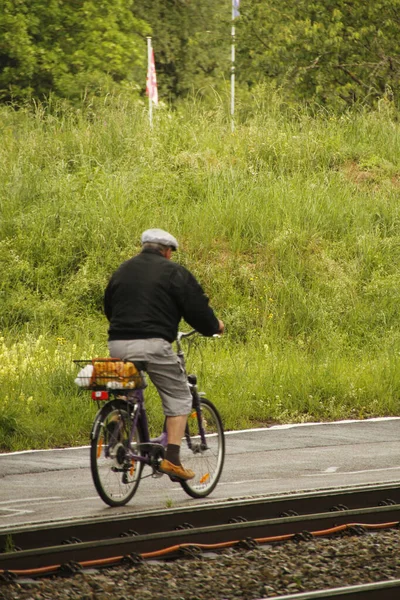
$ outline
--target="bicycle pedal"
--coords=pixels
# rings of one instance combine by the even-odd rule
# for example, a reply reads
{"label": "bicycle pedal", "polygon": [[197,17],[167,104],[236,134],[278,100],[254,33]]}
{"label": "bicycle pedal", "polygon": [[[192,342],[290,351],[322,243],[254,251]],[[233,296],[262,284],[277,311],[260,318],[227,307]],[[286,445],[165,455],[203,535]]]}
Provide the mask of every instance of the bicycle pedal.
{"label": "bicycle pedal", "polygon": [[163,476],[165,474],[163,473],[162,472],[155,469],[153,469],[153,471],[151,475],[152,478],[159,478]]}
{"label": "bicycle pedal", "polygon": [[174,476],[169,475],[170,480],[173,482],[179,482],[183,480],[179,478]]}

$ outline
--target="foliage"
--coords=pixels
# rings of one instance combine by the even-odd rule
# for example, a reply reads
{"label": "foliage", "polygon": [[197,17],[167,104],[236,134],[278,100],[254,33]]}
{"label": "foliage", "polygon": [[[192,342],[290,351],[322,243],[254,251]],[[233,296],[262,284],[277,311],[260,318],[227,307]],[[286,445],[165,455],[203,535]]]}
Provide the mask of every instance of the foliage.
{"label": "foliage", "polygon": [[39,0],[1,0],[0,21],[0,92],[3,100],[19,100],[24,97],[44,98],[52,93],[62,97],[77,98],[85,94],[100,91],[104,94],[121,86],[134,89],[144,72],[145,46],[142,36],[148,31],[146,24],[132,16],[132,0],[104,0],[97,2],[90,0],[51,1]]}
{"label": "foliage", "polygon": [[133,9],[134,15],[150,24],[153,38],[157,75],[161,98],[170,100],[194,92],[202,96],[210,94],[210,88],[223,89],[224,79],[229,76],[230,42],[230,0],[219,2],[212,0],[204,0],[197,2],[190,0],[136,0]]}
{"label": "foliage", "polygon": [[368,0],[361,2],[350,2],[346,0],[316,0],[312,2],[283,0],[271,0],[267,3],[261,0],[243,0],[241,7],[242,18],[238,20],[239,39],[238,48],[239,78],[253,86],[262,77],[285,89],[295,99],[312,99],[334,106],[350,105],[360,101],[373,103],[377,99],[398,97],[400,77],[399,31],[400,15],[400,0]]}
{"label": "foliage", "polygon": [[[231,65],[231,2],[180,0],[70,0],[66,3],[59,0],[0,0],[0,99],[7,101],[32,97],[42,99],[51,95],[75,99],[94,92],[102,95],[122,89],[133,91],[144,90],[146,62],[145,36],[152,34],[161,99],[168,102],[193,94],[202,97],[226,96]],[[342,0],[315,0],[311,2],[283,0],[241,0],[240,16],[235,19],[237,88],[239,96],[263,83],[283,90],[288,100],[314,102],[341,109],[355,103],[374,105],[379,101],[398,100],[400,69],[399,45],[400,0],[368,0],[361,2]]]}
{"label": "foliage", "polygon": [[[32,447],[38,448],[74,445],[86,436],[94,415],[95,408],[78,396],[73,382],[75,369],[72,360],[81,357],[80,351],[75,344],[67,344],[64,338],[51,339],[41,336],[35,337],[27,335],[22,341],[10,342],[0,337],[0,384],[2,392],[0,403],[0,452],[12,448],[16,450]],[[86,351],[91,352],[90,344],[87,345]]]}

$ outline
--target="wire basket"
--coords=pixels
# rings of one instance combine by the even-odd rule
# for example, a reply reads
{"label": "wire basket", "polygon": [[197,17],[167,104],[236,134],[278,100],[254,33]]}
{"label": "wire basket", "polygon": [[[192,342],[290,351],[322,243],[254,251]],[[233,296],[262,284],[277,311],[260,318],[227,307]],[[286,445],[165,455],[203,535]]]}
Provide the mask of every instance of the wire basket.
{"label": "wire basket", "polygon": [[90,360],[75,360],[74,362],[81,368],[75,380],[76,384],[83,388],[95,390],[102,389],[141,389],[147,386],[143,372],[139,371],[133,362],[112,358],[94,358]]}

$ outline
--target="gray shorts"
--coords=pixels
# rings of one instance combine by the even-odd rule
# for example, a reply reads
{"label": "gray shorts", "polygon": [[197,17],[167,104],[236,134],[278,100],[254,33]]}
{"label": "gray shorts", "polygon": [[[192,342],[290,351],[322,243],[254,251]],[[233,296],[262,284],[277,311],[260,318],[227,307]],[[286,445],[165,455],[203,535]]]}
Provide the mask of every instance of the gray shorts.
{"label": "gray shorts", "polygon": [[130,340],[112,340],[108,342],[110,356],[126,360],[146,362],[146,370],[152,382],[155,386],[161,398],[165,416],[177,416],[190,414],[192,406],[192,398],[185,372],[179,360],[170,343],[163,339],[157,338]]}

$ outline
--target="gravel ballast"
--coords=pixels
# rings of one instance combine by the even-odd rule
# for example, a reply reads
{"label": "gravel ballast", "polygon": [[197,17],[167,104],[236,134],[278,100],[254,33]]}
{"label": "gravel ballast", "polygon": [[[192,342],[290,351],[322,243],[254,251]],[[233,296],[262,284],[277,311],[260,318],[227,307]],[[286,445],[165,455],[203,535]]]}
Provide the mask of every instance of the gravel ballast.
{"label": "gravel ballast", "polygon": [[145,561],[137,565],[116,567],[105,570],[85,570],[72,576],[44,578],[34,580],[20,579],[0,584],[0,600],[228,600],[235,599],[252,600],[321,589],[376,582],[400,578],[400,555],[399,550],[400,532],[397,528],[363,535],[328,538],[315,538],[310,541],[291,541],[273,545],[260,546],[250,550],[232,549],[216,553],[206,553],[196,558],[184,558],[172,561]]}

